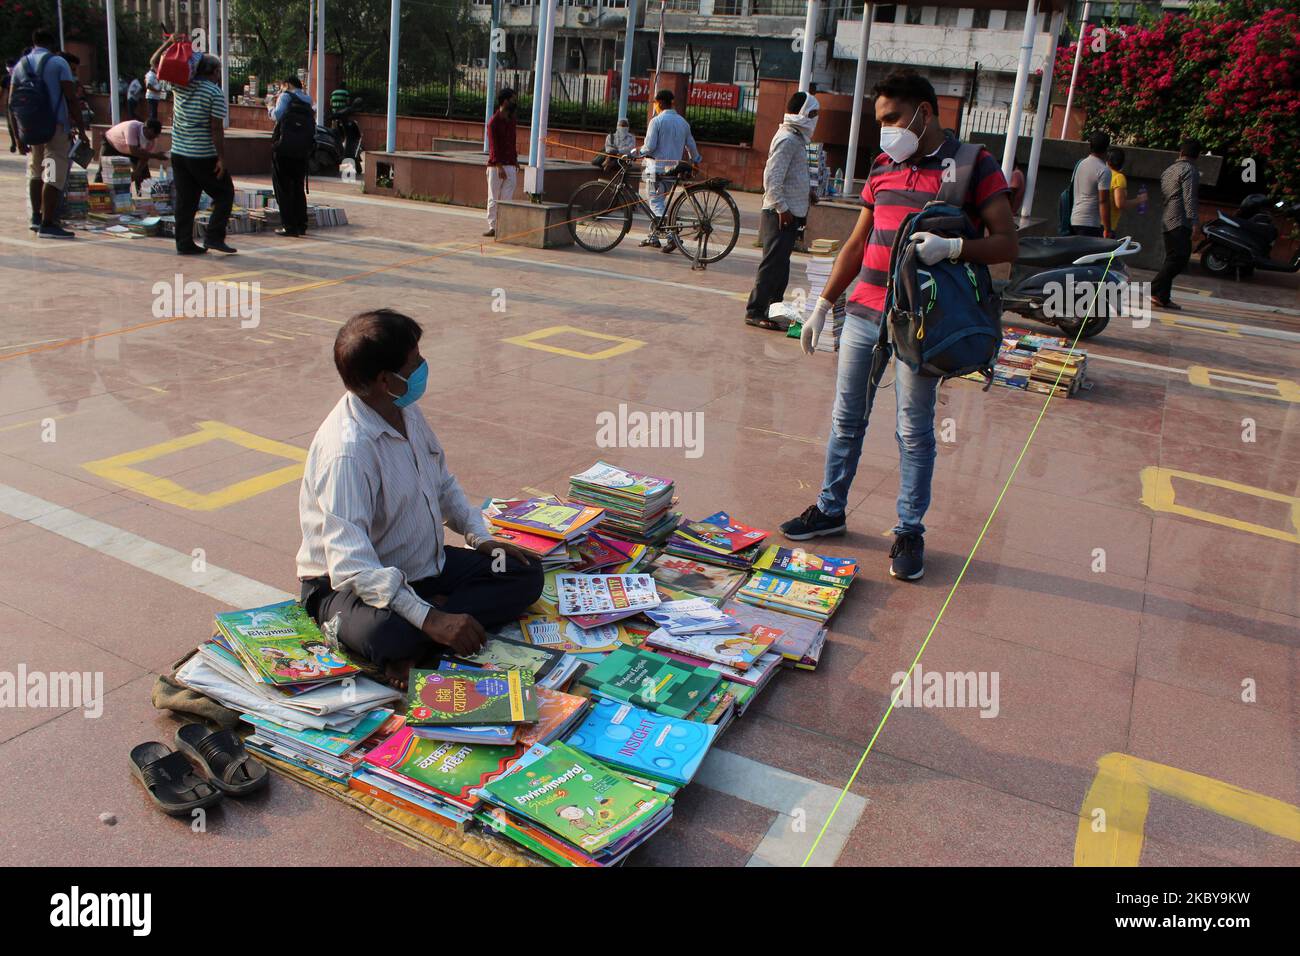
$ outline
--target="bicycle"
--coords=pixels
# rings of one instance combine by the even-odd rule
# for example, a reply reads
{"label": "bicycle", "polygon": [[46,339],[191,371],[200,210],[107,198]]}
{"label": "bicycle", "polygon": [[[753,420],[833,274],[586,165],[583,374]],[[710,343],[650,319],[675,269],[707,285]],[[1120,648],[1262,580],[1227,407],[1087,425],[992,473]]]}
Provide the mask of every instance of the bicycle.
{"label": "bicycle", "polygon": [[588,251],[603,253],[614,249],[630,231],[634,210],[639,208],[648,216],[654,233],[665,234],[692,263],[692,269],[701,269],[726,257],[734,247],[740,235],[739,210],[725,188],[729,180],[715,177],[678,188],[678,182],[692,171],[690,163],[680,162],[662,175],[671,188],[665,198],[666,215],[657,217],[630,179],[635,160],[617,156],[618,170],[609,180],[591,180],[575,190],[568,204],[568,227],[574,242]]}

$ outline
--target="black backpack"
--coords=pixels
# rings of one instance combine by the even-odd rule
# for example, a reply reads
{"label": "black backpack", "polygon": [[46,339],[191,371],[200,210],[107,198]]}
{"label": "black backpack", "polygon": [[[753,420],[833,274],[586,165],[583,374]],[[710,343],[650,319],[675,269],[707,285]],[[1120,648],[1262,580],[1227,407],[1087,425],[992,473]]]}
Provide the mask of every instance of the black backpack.
{"label": "black backpack", "polygon": [[23,57],[13,71],[9,96],[8,109],[14,119],[19,140],[26,146],[35,146],[47,144],[53,139],[57,126],[57,109],[63,99],[62,88],[57,102],[51,103],[43,76],[45,67],[54,54],[47,52],[40,56],[33,69],[30,55]]}
{"label": "black backpack", "polygon": [[282,156],[292,159],[305,160],[311,153],[315,144],[316,124],[315,114],[312,106],[300,97],[291,94],[289,104],[285,113],[277,122],[272,139],[273,150]]}
{"label": "black backpack", "polygon": [[977,232],[962,207],[981,147],[977,144],[962,144],[956,155],[956,179],[943,184],[935,200],[905,218],[897,230],[892,247],[885,307],[887,334],[896,356],[918,374],[944,379],[980,371],[990,383],[1001,340],[1001,297],[995,292],[988,268],[982,264],[944,260],[927,266],[916,256],[916,244],[910,241],[913,233],[923,231],[950,238],[978,239]]}

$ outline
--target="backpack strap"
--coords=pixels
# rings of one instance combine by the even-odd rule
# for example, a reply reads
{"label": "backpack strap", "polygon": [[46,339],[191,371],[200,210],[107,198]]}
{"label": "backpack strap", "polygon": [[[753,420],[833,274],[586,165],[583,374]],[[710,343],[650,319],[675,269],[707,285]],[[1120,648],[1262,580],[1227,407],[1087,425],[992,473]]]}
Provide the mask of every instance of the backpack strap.
{"label": "backpack strap", "polygon": [[936,195],[936,200],[950,204],[960,209],[965,207],[967,197],[973,178],[975,166],[983,147],[977,143],[959,143],[956,151],[953,155],[955,175],[952,181],[943,181]]}

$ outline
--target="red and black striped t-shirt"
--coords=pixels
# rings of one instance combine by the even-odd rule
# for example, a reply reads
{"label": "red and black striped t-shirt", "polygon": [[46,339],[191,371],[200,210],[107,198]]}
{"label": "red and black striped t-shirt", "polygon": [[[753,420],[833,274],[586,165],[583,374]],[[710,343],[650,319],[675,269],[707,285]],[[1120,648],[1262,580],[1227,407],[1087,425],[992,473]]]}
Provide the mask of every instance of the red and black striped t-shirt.
{"label": "red and black striped t-shirt", "polygon": [[[897,229],[905,218],[936,198],[941,186],[945,159],[954,158],[960,144],[956,139],[947,138],[934,154],[896,164],[883,152],[873,164],[861,197],[864,206],[873,210],[873,226],[864,250],[862,266],[857,283],[850,295],[847,310],[850,314],[878,321],[883,317],[891,250]],[[987,149],[981,149],[975,162],[963,208],[978,230],[983,228],[979,212],[995,197],[1011,191],[996,160]]]}

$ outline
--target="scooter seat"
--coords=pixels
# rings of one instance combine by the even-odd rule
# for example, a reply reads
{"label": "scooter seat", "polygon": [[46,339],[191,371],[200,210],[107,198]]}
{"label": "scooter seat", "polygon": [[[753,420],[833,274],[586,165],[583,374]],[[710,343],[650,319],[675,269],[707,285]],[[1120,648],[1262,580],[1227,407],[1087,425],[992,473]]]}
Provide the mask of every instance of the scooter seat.
{"label": "scooter seat", "polygon": [[1020,264],[1047,267],[1069,264],[1083,256],[1109,252],[1120,247],[1124,240],[1082,236],[1065,236],[1061,237],[1028,237],[1020,239],[1016,262]]}

